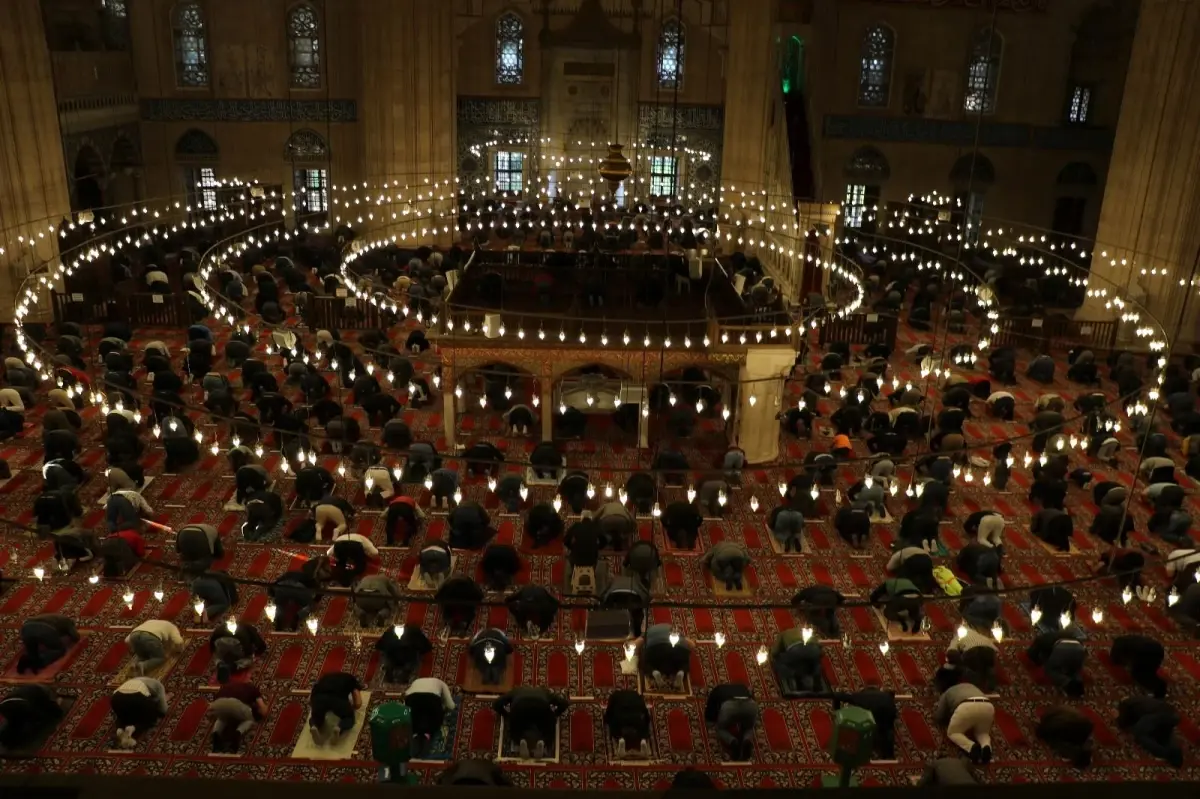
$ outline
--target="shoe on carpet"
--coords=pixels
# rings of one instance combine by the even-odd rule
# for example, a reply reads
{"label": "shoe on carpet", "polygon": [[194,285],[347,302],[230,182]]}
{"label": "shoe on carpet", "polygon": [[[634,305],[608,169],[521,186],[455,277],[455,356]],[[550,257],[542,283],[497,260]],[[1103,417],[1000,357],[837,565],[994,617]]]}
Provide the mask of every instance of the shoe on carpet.
{"label": "shoe on carpet", "polygon": [[314,744],[318,746],[324,746],[327,740],[327,737],[324,730],[315,725],[310,725],[310,735]]}
{"label": "shoe on carpet", "polygon": [[986,765],[990,763],[992,756],[992,749],[990,745],[981,747],[981,760],[982,764]]}
{"label": "shoe on carpet", "polygon": [[656,669],[651,672],[651,677],[656,688],[661,689],[664,685],[665,681],[662,673]]}
{"label": "shoe on carpet", "polygon": [[974,743],[969,753],[969,755],[971,762],[977,764],[981,762],[982,750],[978,743]]}
{"label": "shoe on carpet", "polygon": [[626,746],[626,742],[624,738],[619,738],[617,742],[616,753],[616,759],[624,759],[627,753]]}
{"label": "shoe on carpet", "polygon": [[741,751],[741,759],[748,762],[753,758],[754,746],[752,739],[747,738],[742,742]]}
{"label": "shoe on carpet", "polygon": [[212,752],[217,753],[221,753],[224,749],[224,745],[219,733],[215,732],[212,733],[211,746]]}
{"label": "shoe on carpet", "polygon": [[534,757],[539,760],[546,758],[546,746],[544,741],[540,740],[536,744],[534,751]]}
{"label": "shoe on carpet", "polygon": [[640,753],[643,758],[649,759],[652,755],[651,748],[649,743],[647,739],[642,739],[640,743]]}
{"label": "shoe on carpet", "polygon": [[518,753],[520,758],[526,760],[530,759],[530,750],[527,740],[521,739],[518,745]]}
{"label": "shoe on carpet", "polygon": [[677,691],[681,693],[685,691],[686,687],[686,679],[684,671],[678,671],[675,676],[674,682],[674,686]]}

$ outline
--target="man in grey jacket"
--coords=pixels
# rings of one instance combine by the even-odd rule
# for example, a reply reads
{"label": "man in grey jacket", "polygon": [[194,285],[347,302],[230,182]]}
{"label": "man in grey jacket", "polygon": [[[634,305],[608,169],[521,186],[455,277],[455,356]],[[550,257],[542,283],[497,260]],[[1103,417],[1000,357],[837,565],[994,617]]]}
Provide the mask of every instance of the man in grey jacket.
{"label": "man in grey jacket", "polygon": [[703,565],[709,568],[715,580],[724,582],[726,590],[742,590],[744,586],[743,579],[744,570],[751,560],[748,552],[743,546],[731,541],[721,541],[708,550],[702,561]]}
{"label": "man in grey jacket", "polygon": [[380,627],[389,623],[394,617],[399,605],[398,599],[401,595],[401,588],[394,579],[381,572],[368,575],[359,580],[354,589],[355,613],[360,625],[365,628]]}
{"label": "man in grey jacket", "polygon": [[496,700],[492,708],[505,722],[507,738],[506,744],[517,743],[520,757],[542,759],[547,756],[547,741],[554,745],[557,734],[557,721],[569,708],[569,701],[563,697],[539,686],[520,686]]}
{"label": "man in grey jacket", "polygon": [[991,760],[991,730],[995,715],[995,709],[982,690],[973,684],[964,682],[951,687],[942,694],[933,713],[936,722],[946,725],[948,738],[970,756],[972,762],[986,764]]}

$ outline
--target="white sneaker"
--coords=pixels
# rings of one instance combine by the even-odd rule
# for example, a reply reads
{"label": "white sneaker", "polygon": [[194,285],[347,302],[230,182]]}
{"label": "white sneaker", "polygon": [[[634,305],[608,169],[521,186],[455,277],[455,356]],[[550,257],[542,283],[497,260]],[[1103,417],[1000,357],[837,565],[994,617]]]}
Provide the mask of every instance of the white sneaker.
{"label": "white sneaker", "polygon": [[643,758],[649,759],[651,756],[651,750],[649,742],[645,739],[642,739],[640,743],[640,753]]}
{"label": "white sneaker", "polygon": [[685,691],[686,687],[686,680],[684,671],[678,671],[675,676],[675,687],[677,691],[681,693]]}
{"label": "white sneaker", "polygon": [[544,741],[539,740],[535,746],[534,755],[535,759],[544,759],[546,756],[546,746]]}
{"label": "white sneaker", "polygon": [[324,731],[312,724],[309,729],[310,731],[310,735],[315,745],[322,746],[326,744],[326,737]]}
{"label": "white sneaker", "polygon": [[625,759],[627,750],[624,738],[621,738],[617,740],[616,755],[617,759]]}
{"label": "white sneaker", "polygon": [[519,741],[518,750],[519,757],[526,760],[530,759],[530,750],[526,740],[523,739]]}
{"label": "white sneaker", "polygon": [[655,670],[651,672],[651,676],[656,688],[662,688],[665,682],[664,677],[660,671]]}

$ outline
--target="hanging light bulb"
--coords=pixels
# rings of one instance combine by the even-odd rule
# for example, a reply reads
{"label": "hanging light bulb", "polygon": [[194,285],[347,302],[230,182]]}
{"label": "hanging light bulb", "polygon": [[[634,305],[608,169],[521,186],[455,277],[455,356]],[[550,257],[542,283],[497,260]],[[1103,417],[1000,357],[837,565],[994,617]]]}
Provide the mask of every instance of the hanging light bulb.
{"label": "hanging light bulb", "polygon": [[365,489],[367,493],[371,492],[374,486],[374,479],[369,475],[365,478],[364,483]]}
{"label": "hanging light bulb", "polygon": [[562,507],[562,500],[560,496],[555,496],[552,504],[556,512],[560,511]]}
{"label": "hanging light bulb", "polygon": [[518,492],[521,499],[523,502],[527,499],[529,492],[528,488],[522,484],[520,487]]}
{"label": "hanging light bulb", "polygon": [[1126,586],[1123,590],[1121,596],[1123,603],[1127,605],[1131,602],[1134,596],[1134,593],[1130,587]]}
{"label": "hanging light bulb", "polygon": [[132,604],[135,598],[135,595],[132,589],[126,589],[122,597],[124,602],[128,605]]}
{"label": "hanging light bulb", "polygon": [[256,457],[261,459],[264,453],[264,449],[261,443],[256,445],[254,450]]}
{"label": "hanging light bulb", "polygon": [[38,581],[43,581],[45,577],[45,570],[41,565],[33,567],[33,574]]}
{"label": "hanging light bulb", "polygon": [[752,512],[757,512],[759,506],[759,502],[756,496],[752,496],[749,503],[751,508]]}
{"label": "hanging light bulb", "polygon": [[728,499],[726,493],[722,490],[720,490],[717,498],[719,506],[724,507],[727,503]]}
{"label": "hanging light bulb", "polygon": [[626,504],[628,500],[628,496],[625,490],[622,488],[618,490],[618,499],[621,504]]}
{"label": "hanging light bulb", "polygon": [[596,493],[595,488],[593,484],[589,482],[587,488],[586,494],[589,500],[590,499],[594,498]]}
{"label": "hanging light bulb", "polygon": [[880,642],[879,647],[880,652],[884,655],[887,655],[890,649],[890,646],[888,641],[885,640]]}
{"label": "hanging light bulb", "polygon": [[652,517],[657,518],[661,517],[662,511],[659,503],[656,501],[652,508]]}
{"label": "hanging light bulb", "polygon": [[340,477],[345,477],[346,471],[344,461],[338,464],[337,471]]}
{"label": "hanging light bulb", "polygon": [[1064,629],[1068,627],[1072,622],[1072,618],[1069,611],[1063,611],[1060,615],[1059,619],[1060,627]]}
{"label": "hanging light bulb", "polygon": [[1004,636],[1004,631],[998,620],[993,623],[991,630],[991,634],[998,643],[1002,643]]}
{"label": "hanging light bulb", "polygon": [[969,634],[969,629],[964,622],[960,624],[957,628],[956,633],[958,639],[963,639]]}
{"label": "hanging light bulb", "polygon": [[1102,623],[1104,618],[1104,614],[1102,609],[1098,607],[1092,609],[1091,617],[1094,623],[1098,625]]}
{"label": "hanging light bulb", "polygon": [[1035,605],[1031,609],[1030,613],[1031,623],[1037,625],[1042,617],[1042,613],[1041,608]]}
{"label": "hanging light bulb", "polygon": [[485,645],[484,654],[485,659],[489,664],[493,662],[496,654],[496,647],[490,642]]}
{"label": "hanging light bulb", "polygon": [[319,624],[318,619],[314,616],[310,616],[306,621],[306,625],[308,629],[311,634],[316,635],[318,630]]}
{"label": "hanging light bulb", "polygon": [[238,626],[238,624],[235,616],[231,615],[226,619],[225,624],[226,629],[232,634],[236,634]]}
{"label": "hanging light bulb", "polygon": [[769,655],[767,648],[765,646],[761,646],[756,654],[756,661],[759,666],[763,665],[767,662]]}
{"label": "hanging light bulb", "polygon": [[493,476],[489,476],[487,480],[487,484],[489,492],[495,492],[497,487],[497,479]]}
{"label": "hanging light bulb", "polygon": [[815,484],[811,487],[810,494],[811,498],[815,501],[819,496],[819,487]]}
{"label": "hanging light bulb", "polygon": [[453,499],[456,505],[461,504],[463,496],[461,489],[456,487],[456,489],[453,495]]}
{"label": "hanging light bulb", "polygon": [[924,483],[917,483],[915,486],[915,495],[919,498],[923,495],[925,488]]}
{"label": "hanging light bulb", "polygon": [[394,625],[393,626],[393,632],[397,639],[401,639],[403,637],[405,629],[405,623],[399,623]]}
{"label": "hanging light bulb", "polygon": [[274,622],[277,614],[277,607],[273,601],[267,604],[263,610],[269,621]]}
{"label": "hanging light bulb", "polygon": [[624,644],[624,653],[627,661],[631,661],[634,659],[636,652],[636,645],[631,641],[629,641]]}
{"label": "hanging light bulb", "polygon": [[198,617],[202,617],[204,613],[205,607],[205,602],[201,599],[195,599],[193,606],[195,613]]}
{"label": "hanging light bulb", "polygon": [[874,481],[872,475],[868,474],[864,478],[863,482],[866,489],[872,488]]}
{"label": "hanging light bulb", "polygon": [[100,578],[98,574],[93,574],[88,577],[88,582],[93,585],[98,584]]}
{"label": "hanging light bulb", "polygon": [[161,586],[157,587],[153,593],[155,600],[161,602],[165,595],[163,588]]}
{"label": "hanging light bulb", "polygon": [[809,642],[813,635],[813,629],[806,625],[801,629],[802,641],[805,645]]}
{"label": "hanging light bulb", "polygon": [[749,397],[749,403],[751,407],[755,406],[757,399],[755,395],[751,394]]}
{"label": "hanging light bulb", "polygon": [[575,640],[574,647],[578,655],[582,655],[585,647],[585,640],[581,638]]}
{"label": "hanging light bulb", "polygon": [[689,485],[687,492],[688,502],[690,503],[694,502],[697,493],[693,486]]}
{"label": "hanging light bulb", "polygon": [[728,421],[731,415],[730,409],[726,408],[722,408],[722,417],[724,421]]}

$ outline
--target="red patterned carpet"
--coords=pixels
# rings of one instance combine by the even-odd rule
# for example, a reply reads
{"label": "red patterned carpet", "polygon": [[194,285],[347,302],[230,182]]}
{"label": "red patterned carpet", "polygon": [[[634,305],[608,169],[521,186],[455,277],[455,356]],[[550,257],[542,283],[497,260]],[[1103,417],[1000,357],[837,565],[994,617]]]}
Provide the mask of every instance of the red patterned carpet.
{"label": "red patterned carpet", "polygon": [[[620,669],[621,644],[589,641],[581,656],[571,644],[585,629],[583,609],[562,612],[548,642],[518,642],[518,679],[580,697],[562,721],[560,764],[505,768],[519,786],[653,789],[665,786],[679,766],[697,764],[727,787],[806,786],[835,769],[825,751],[832,728],[828,702],[784,700],[770,671],[757,666],[754,653],[797,619],[785,605],[799,587],[822,582],[863,598],[882,578],[893,526],[875,524],[869,558],[855,558],[829,525],[810,525],[812,555],[792,558],[774,554],[762,523],[777,497],[776,484],[795,473],[786,465],[749,468],[722,521],[704,523],[702,547],[724,539],[744,543],[754,555],[749,599],[716,597],[694,554],[667,553],[661,601],[706,607],[657,607],[651,614],[701,643],[691,671],[692,699],[652,701],[655,760],[649,767],[615,766],[601,721],[607,693],[635,685]],[[209,630],[196,624],[186,588],[167,573],[144,564],[126,585],[87,583],[88,570],[37,582],[30,574],[37,563],[52,566],[51,546],[6,531],[0,562],[6,576],[24,578],[0,594],[0,670],[10,673],[20,644],[16,632],[25,615],[59,611],[79,620],[86,637],[53,678],[56,687],[79,698],[36,759],[2,763],[7,771],[166,775],[285,780],[373,781],[368,731],[358,741],[355,761],[307,761],[289,757],[307,716],[307,700],[294,694],[331,669],[354,672],[372,687],[372,704],[390,700],[370,641],[353,632],[345,596],[322,599],[319,635],[269,636],[269,652],[252,676],[267,696],[270,717],[251,733],[240,758],[209,756]],[[984,774],[988,782],[1083,780],[1199,779],[1200,767],[1193,753],[1181,772],[1159,764],[1137,749],[1114,724],[1116,702],[1133,691],[1127,674],[1106,664],[1111,636],[1128,631],[1143,631],[1165,641],[1170,697],[1185,719],[1179,731],[1191,747],[1200,744],[1200,649],[1165,615],[1165,603],[1123,605],[1113,585],[1094,582],[1075,587],[1088,640],[1087,696],[1078,703],[1096,721],[1097,756],[1090,770],[1074,771],[1035,739],[1038,713],[1063,700],[1024,656],[1031,628],[1017,596],[1006,600],[1005,617],[1014,630],[1001,647],[995,758]],[[849,645],[827,645],[825,671],[836,690],[882,685],[902,693],[896,764],[871,765],[858,772],[865,784],[904,784],[931,759],[950,749],[930,714],[936,695],[930,681],[959,620],[955,602],[928,604],[933,630],[931,643],[893,643],[887,655],[877,647],[884,635],[869,609],[843,610]],[[237,577],[272,580],[298,558],[320,551],[316,546],[238,543],[239,515],[222,510],[234,487],[224,455],[210,456],[178,476],[162,475],[162,451],[152,444],[144,461],[154,480],[144,493],[165,526],[212,520],[225,536],[227,555],[219,566]],[[1006,579],[1011,588],[1091,575],[1102,544],[1084,532],[1095,510],[1089,492],[1073,489],[1068,501],[1076,520],[1078,556],[1053,557],[1029,533],[1028,473],[1017,464],[1009,494],[960,481],[951,498],[951,521],[942,527],[943,541],[952,553],[963,544],[962,519],[975,510],[992,507],[1008,517]],[[123,642],[128,627],[150,618],[169,618],[186,631],[187,647],[166,677],[171,713],[130,753],[110,754],[109,685],[128,660]],[[750,684],[763,709],[754,762],[745,767],[723,767],[715,737],[702,718],[707,689],[728,680]],[[0,489],[4,517],[27,524],[40,483],[40,432],[36,426],[0,447],[14,474]],[[463,697],[448,756],[487,757],[496,753],[498,725],[487,701]],[[563,585],[562,542],[532,552],[524,543],[520,519],[498,519],[499,539],[519,545],[526,563],[519,581]],[[618,475],[605,471],[637,464],[637,450],[601,437],[568,446],[571,464],[590,469],[598,484]],[[97,475],[81,490],[89,527],[102,525],[103,455],[95,409],[87,411],[83,465]],[[465,672],[464,641],[437,642],[422,671],[457,685]],[[978,403],[967,434],[976,441],[1028,432],[1023,423],[1003,424],[981,417]],[[439,411],[404,412],[416,439],[426,435],[444,449]],[[415,550],[386,550],[378,567],[406,583],[415,565]],[[262,590],[246,586],[235,615],[266,630]],[[407,619],[434,639],[441,626],[438,611],[418,599],[407,604]],[[1125,451],[1118,471],[1073,455],[1103,478],[1130,482],[1136,453]],[[1028,419],[1040,387],[1023,380],[1017,388],[1018,419]],[[360,513],[355,529],[383,544],[382,517]],[[466,478],[464,494],[495,510],[496,503],[481,479]],[[503,607],[486,609],[479,621],[516,631]],[[783,445],[784,461],[798,463],[811,444],[788,439]],[[900,380],[920,377],[900,352],[892,360]],[[487,438],[520,453],[532,444],[489,433]],[[658,527],[643,522],[640,536],[668,549]],[[690,448],[693,465],[710,464],[719,452]],[[477,553],[462,553],[457,570],[475,573]],[[342,480],[338,492],[362,502],[358,484]],[[468,421],[465,428],[496,429],[490,415]],[[431,517],[422,535],[439,536],[445,522]],[[550,500],[550,488],[533,487],[529,502]],[[1162,567],[1152,567],[1147,577],[1161,587],[1167,583]],[[439,765],[417,766],[423,781],[435,779]],[[151,558],[174,559],[161,537]],[[1079,390],[1060,378],[1057,390],[1070,400]],[[1141,543],[1147,509],[1135,499]],[[277,471],[280,494],[289,499],[288,478]],[[903,494],[891,501],[897,521],[904,510]],[[1093,606],[1106,611],[1102,625],[1090,620]],[[135,591],[131,610],[121,599],[127,587]],[[728,636],[721,650],[712,641],[716,630]],[[141,339],[166,338],[164,331],[144,331]],[[757,514],[748,507],[752,495],[762,504]],[[337,457],[326,455],[325,466],[336,469]],[[822,499],[832,512],[832,493]],[[812,445],[828,446],[819,434]]]}

